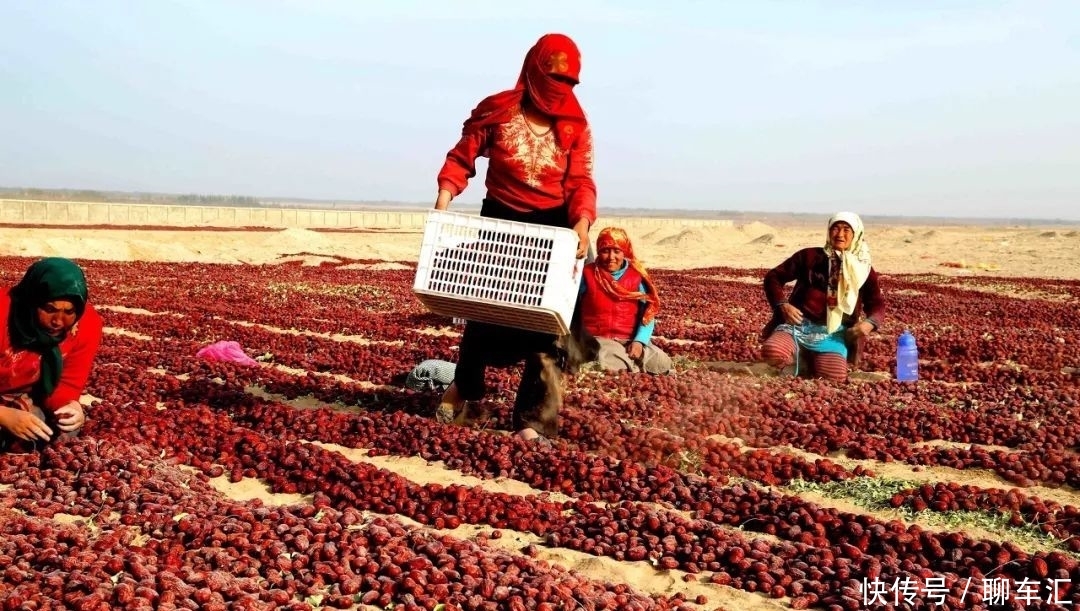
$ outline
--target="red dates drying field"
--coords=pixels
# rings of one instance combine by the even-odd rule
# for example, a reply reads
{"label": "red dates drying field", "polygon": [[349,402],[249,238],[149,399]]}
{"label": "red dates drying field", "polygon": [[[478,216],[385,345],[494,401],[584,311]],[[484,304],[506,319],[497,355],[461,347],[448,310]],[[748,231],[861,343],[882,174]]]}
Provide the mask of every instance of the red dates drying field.
{"label": "red dates drying field", "polygon": [[[585,371],[569,382],[559,441],[552,447],[530,445],[506,434],[518,370],[491,370],[483,417],[468,426],[443,425],[432,419],[436,395],[405,390],[397,381],[424,358],[456,360],[457,328],[426,310],[410,293],[413,271],[351,260],[347,266],[165,264],[86,261],[92,299],[106,320],[107,332],[88,390],[88,423],[79,437],[34,454],[0,455],[0,608],[5,609],[395,609],[401,610],[754,609],[1068,609],[1080,602],[1080,461],[1077,456],[1080,282],[1011,278],[989,280],[888,275],[889,320],[869,344],[868,371],[891,372],[896,334],[909,327],[920,341],[922,381],[900,384],[885,375],[859,377],[841,385],[761,374],[731,363],[753,363],[766,313],[760,285],[741,281],[749,272],[722,268],[654,273],[667,298],[657,343],[678,359],[678,375],[658,377]],[[237,340],[259,366],[197,360],[197,349],[219,340]],[[30,260],[0,260],[2,280],[13,283]]]}

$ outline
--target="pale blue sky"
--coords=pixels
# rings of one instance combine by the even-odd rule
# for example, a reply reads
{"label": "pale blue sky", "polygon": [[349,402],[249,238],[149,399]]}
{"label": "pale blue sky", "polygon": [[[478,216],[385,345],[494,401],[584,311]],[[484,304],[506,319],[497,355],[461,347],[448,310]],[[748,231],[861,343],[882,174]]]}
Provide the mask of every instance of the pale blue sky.
{"label": "pale blue sky", "polygon": [[[867,214],[1057,218],[1080,219],[1080,2],[919,0],[742,2],[551,0],[543,3],[449,0],[52,1],[0,0],[0,185],[363,200],[435,201],[435,176],[465,117],[481,97],[513,86],[526,50],[542,34],[554,30],[573,36],[584,54],[579,97],[594,127],[599,206],[815,212],[851,209]],[[485,192],[478,176],[460,199],[477,203]]]}

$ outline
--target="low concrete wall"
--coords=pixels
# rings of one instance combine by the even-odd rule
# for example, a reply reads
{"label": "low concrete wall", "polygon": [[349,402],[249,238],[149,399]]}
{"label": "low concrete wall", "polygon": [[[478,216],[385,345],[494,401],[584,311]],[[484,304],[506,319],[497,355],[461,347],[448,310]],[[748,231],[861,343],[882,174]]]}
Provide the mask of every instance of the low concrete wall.
{"label": "low concrete wall", "polygon": [[368,211],[226,207],[114,203],[0,200],[0,222],[11,223],[62,225],[99,225],[213,227],[263,227],[334,228],[390,227],[422,228],[424,215],[418,212]]}
{"label": "low concrete wall", "polygon": [[[0,223],[55,225],[94,225],[190,227],[359,228],[396,228],[422,230],[427,213],[419,211],[358,211],[302,209],[226,207],[51,201],[0,199]],[[729,220],[626,217],[611,216],[598,219],[598,226],[616,225],[630,230],[646,225],[653,229],[660,227],[729,227],[734,224]]]}

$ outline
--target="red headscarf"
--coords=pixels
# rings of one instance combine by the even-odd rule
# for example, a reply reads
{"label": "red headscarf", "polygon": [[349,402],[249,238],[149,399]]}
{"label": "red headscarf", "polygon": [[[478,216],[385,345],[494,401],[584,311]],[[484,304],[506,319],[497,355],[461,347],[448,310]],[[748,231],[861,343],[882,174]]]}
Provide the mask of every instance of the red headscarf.
{"label": "red headscarf", "polygon": [[609,227],[602,230],[598,236],[596,244],[598,251],[606,247],[617,247],[622,251],[628,264],[640,274],[646,289],[645,293],[637,291],[630,291],[616,282],[611,273],[594,266],[594,277],[599,287],[610,297],[617,300],[648,301],[642,320],[643,324],[647,324],[654,319],[660,308],[660,303],[658,293],[646,270],[635,257],[631,242],[625,230],[613,227]]}
{"label": "red headscarf", "polygon": [[567,36],[560,34],[545,34],[527,53],[515,88],[489,96],[480,102],[464,125],[462,134],[467,134],[491,125],[506,121],[509,114],[518,108],[526,95],[534,107],[554,120],[555,135],[560,147],[568,148],[587,125],[584,113],[572,89],[574,85],[552,77],[570,78],[575,85],[579,80],[581,57],[576,44]]}

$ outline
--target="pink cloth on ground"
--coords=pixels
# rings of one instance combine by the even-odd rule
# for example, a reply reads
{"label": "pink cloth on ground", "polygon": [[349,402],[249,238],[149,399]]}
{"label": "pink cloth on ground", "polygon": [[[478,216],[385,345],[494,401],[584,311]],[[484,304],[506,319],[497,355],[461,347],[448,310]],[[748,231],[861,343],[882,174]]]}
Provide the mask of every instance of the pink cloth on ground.
{"label": "pink cloth on ground", "polygon": [[196,353],[196,357],[203,358],[210,360],[231,362],[243,365],[259,365],[258,361],[251,358],[243,351],[239,343],[235,341],[219,341],[202,348]]}

